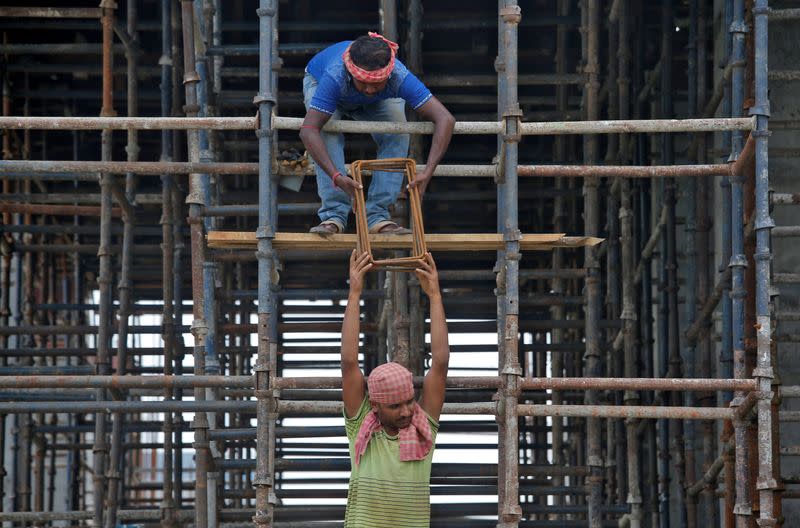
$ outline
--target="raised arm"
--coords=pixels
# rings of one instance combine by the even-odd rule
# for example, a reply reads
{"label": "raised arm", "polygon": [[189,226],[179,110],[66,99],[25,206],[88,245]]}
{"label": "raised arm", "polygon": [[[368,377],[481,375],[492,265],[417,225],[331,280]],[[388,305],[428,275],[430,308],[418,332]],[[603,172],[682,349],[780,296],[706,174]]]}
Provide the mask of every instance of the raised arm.
{"label": "raised arm", "polygon": [[358,256],[355,250],[351,253],[349,271],[350,289],[342,326],[341,359],[342,383],[342,397],[347,417],[353,417],[358,410],[364,398],[366,391],[366,382],[359,365],[358,357],[360,326],[360,299],[363,288],[364,276],[372,266],[368,252]]}
{"label": "raised arm", "polygon": [[308,109],[306,116],[300,130],[300,137],[304,145],[318,166],[322,168],[333,180],[334,184],[346,192],[352,197],[356,189],[361,187],[356,181],[344,174],[339,174],[335,165],[331,159],[321,135],[321,129],[330,120],[330,115],[313,109]]}
{"label": "raised arm", "polygon": [[431,361],[431,367],[425,377],[420,405],[432,418],[438,421],[445,398],[445,392],[449,361],[449,346],[445,312],[438,280],[438,272],[434,261],[430,253],[426,253],[424,264],[415,272],[422,288],[428,296],[430,301]]}
{"label": "raised arm", "polygon": [[431,97],[427,102],[417,109],[417,112],[423,119],[434,123],[434,131],[425,169],[418,174],[413,185],[417,187],[422,195],[425,191],[435,170],[448,148],[452,135],[455,123],[455,119],[442,103],[435,97]]}

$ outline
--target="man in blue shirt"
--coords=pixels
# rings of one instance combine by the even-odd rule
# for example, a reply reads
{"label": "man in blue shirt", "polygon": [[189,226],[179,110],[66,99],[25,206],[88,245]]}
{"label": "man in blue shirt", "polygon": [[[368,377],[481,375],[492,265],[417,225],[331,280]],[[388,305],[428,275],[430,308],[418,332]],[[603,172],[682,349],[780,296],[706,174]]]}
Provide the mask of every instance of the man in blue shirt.
{"label": "man in blue shirt", "polygon": [[[359,183],[346,175],[344,155],[344,138],[342,134],[322,132],[321,128],[332,118],[350,117],[355,120],[374,121],[406,121],[404,106],[406,102],[425,120],[435,123],[432,143],[424,170],[418,173],[413,185],[423,194],[450,141],[455,121],[449,112],[431,93],[425,85],[396,58],[398,45],[375,33],[354,40],[337,43],[316,54],[307,65],[303,85],[304,100],[307,112],[300,133],[301,139],[315,162],[318,190],[322,205],[318,213],[321,223],[310,231],[325,235],[344,232],[352,200]],[[366,203],[367,222],[371,233],[402,234],[410,232],[389,219],[388,207],[394,203],[400,191],[404,175],[397,173],[376,171],[373,175]],[[378,147],[377,159],[408,157],[409,136],[405,134],[371,134]]]}

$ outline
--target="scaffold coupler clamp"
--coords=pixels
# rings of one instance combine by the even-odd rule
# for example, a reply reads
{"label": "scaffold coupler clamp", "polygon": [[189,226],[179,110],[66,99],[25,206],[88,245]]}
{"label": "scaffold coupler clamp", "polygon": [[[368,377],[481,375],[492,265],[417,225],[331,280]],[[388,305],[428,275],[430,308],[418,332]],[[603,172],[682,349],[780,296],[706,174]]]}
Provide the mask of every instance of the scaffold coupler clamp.
{"label": "scaffold coupler clamp", "polygon": [[522,253],[518,250],[519,244],[523,238],[521,231],[517,229],[513,230],[508,230],[503,233],[503,241],[508,245],[509,243],[516,244],[516,250],[512,251],[506,249],[504,254],[505,260],[516,261],[520,261],[522,257]]}
{"label": "scaffold coupler clamp", "polygon": [[519,24],[521,20],[521,7],[517,5],[503,7],[499,10],[499,14],[505,23],[514,24]]}

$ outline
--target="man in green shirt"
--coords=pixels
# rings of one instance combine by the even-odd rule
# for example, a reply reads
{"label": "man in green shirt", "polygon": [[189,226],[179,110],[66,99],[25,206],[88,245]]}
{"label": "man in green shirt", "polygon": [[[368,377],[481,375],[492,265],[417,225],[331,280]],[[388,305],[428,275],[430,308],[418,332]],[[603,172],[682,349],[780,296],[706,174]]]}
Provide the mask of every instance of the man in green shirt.
{"label": "man in green shirt", "polygon": [[446,321],[435,263],[429,252],[415,272],[422,288],[430,299],[431,339],[431,366],[425,378],[419,403],[415,398],[411,373],[404,367],[396,363],[383,364],[373,370],[367,382],[359,366],[358,357],[360,310],[360,300],[365,274],[372,266],[368,252],[359,256],[354,250],[350,259],[350,290],[342,328],[341,367],[342,371],[344,414],[352,466],[344,528],[428,528],[430,521],[430,472],[438,421],[444,400],[449,357],[449,348]]}

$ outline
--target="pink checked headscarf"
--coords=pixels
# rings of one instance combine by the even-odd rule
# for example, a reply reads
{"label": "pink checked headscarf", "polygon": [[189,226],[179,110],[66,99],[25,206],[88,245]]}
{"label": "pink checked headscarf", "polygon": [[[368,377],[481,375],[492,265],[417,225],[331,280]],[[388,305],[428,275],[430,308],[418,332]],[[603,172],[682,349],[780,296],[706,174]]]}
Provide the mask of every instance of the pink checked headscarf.
{"label": "pink checked headscarf", "polygon": [[[391,362],[379,366],[373,370],[368,379],[368,387],[369,397],[372,402],[386,404],[393,404],[409,400],[414,397],[414,392],[411,372],[398,363]],[[422,460],[427,455],[433,444],[431,428],[426,416],[419,405],[415,403],[415,409],[409,426],[399,431],[400,451],[400,461]],[[374,433],[382,429],[377,413],[374,409],[365,418],[358,432],[355,444],[355,462],[357,466]]]}
{"label": "pink checked headscarf", "polygon": [[395,63],[396,54],[399,47],[398,44],[391,41],[379,34],[374,32],[368,32],[369,37],[381,39],[389,46],[391,56],[388,64],[384,67],[377,70],[365,70],[354,64],[350,56],[350,47],[353,45],[348,46],[342,56],[345,65],[349,73],[357,80],[367,83],[378,83],[382,82],[388,78],[393,70]]}

